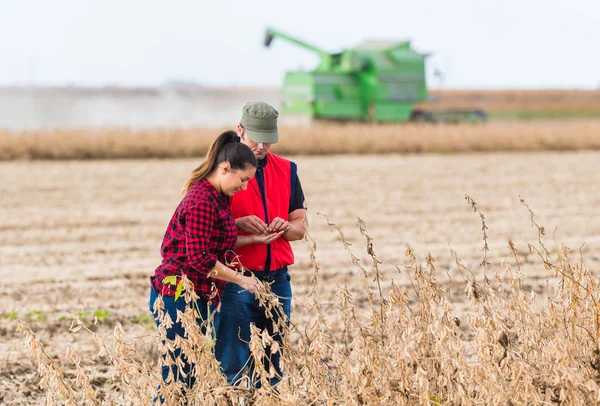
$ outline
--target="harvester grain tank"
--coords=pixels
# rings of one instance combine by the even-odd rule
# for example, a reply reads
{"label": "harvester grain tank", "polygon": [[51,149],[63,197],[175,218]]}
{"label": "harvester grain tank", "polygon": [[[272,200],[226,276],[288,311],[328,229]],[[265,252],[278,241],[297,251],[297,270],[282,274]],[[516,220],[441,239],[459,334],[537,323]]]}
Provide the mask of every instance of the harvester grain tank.
{"label": "harvester grain tank", "polygon": [[367,41],[338,53],[330,53],[296,38],[268,27],[265,40],[265,46],[269,46],[275,37],[283,39],[316,53],[320,59],[319,64],[311,71],[291,71],[286,73],[281,91],[282,112],[301,115],[320,120],[360,121],[369,122],[446,121],[485,121],[485,115],[481,110],[467,111],[427,111],[415,108],[415,104],[430,101],[426,83],[426,70],[425,61],[428,55],[416,52],[408,41]]}

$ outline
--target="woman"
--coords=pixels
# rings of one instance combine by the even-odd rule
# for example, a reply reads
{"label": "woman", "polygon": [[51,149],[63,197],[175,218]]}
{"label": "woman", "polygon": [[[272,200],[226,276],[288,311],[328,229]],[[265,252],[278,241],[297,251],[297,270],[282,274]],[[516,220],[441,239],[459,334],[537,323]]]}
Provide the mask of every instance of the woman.
{"label": "woman", "polygon": [[[211,146],[203,163],[193,170],[184,187],[184,196],[174,213],[167,228],[161,247],[162,261],[151,278],[150,307],[159,328],[163,320],[155,307],[155,303],[160,294],[164,307],[161,313],[168,313],[173,323],[165,323],[167,339],[174,340],[176,336],[184,336],[185,330],[177,319],[177,310],[184,312],[188,303],[177,294],[180,276],[184,275],[193,283],[194,289],[199,298],[192,305],[199,313],[198,323],[208,319],[209,308],[218,306],[224,285],[229,281],[253,293],[257,292],[261,282],[248,276],[244,276],[225,265],[232,261],[237,238],[237,228],[229,207],[229,198],[239,191],[246,189],[248,182],[256,172],[257,163],[252,150],[241,142],[235,131],[228,131],[221,134]],[[176,365],[162,366],[162,376],[165,383],[169,383],[169,371],[187,387],[191,387],[195,381],[191,372],[193,366],[177,350],[170,352],[172,359],[182,363],[182,375]]]}

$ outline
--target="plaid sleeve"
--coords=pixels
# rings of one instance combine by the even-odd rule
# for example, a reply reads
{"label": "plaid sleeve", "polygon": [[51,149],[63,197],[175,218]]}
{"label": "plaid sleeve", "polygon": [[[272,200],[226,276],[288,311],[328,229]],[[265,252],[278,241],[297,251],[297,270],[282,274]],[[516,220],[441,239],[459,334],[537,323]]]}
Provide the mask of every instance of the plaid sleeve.
{"label": "plaid sleeve", "polygon": [[214,227],[217,217],[214,205],[209,201],[203,199],[188,208],[188,212],[186,218],[185,235],[186,233],[186,251],[188,255],[189,265],[203,276],[207,276],[210,271],[215,267],[217,260],[217,256],[210,252],[210,237],[214,231]]}

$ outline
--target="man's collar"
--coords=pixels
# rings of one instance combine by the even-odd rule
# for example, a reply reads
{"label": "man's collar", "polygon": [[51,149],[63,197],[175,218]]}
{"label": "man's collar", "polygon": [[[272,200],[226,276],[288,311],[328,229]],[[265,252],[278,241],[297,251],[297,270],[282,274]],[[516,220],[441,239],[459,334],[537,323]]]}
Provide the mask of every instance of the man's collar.
{"label": "man's collar", "polygon": [[257,160],[258,166],[260,168],[264,168],[266,166],[268,157],[269,154],[267,153],[263,159],[261,159]]}

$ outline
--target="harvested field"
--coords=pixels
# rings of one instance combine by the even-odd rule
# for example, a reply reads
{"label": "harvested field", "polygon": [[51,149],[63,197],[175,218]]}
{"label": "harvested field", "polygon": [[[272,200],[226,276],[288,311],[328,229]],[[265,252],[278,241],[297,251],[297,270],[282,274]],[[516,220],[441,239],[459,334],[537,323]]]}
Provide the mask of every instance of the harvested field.
{"label": "harvested field", "polygon": [[[341,352],[329,353],[325,346],[305,348],[307,355],[321,350],[328,366],[339,368],[318,374],[323,366],[315,354],[314,384],[293,364],[297,389],[282,389],[282,398],[264,398],[261,404],[350,404],[361,400],[369,404],[457,403],[462,398],[491,404],[573,401],[596,399],[600,392],[594,377],[594,308],[588,306],[597,293],[587,295],[555,269],[546,270],[536,251],[529,251],[527,243],[539,249],[538,228],[532,225],[529,209],[518,200],[520,195],[536,214],[534,221],[546,229],[541,239],[550,250],[549,263],[578,261],[581,247],[585,266],[596,278],[600,273],[600,190],[596,187],[600,165],[600,152],[526,152],[513,154],[296,156],[309,208],[309,231],[316,244],[316,258],[319,268],[315,293],[311,297],[313,270],[310,241],[295,242],[296,264],[291,271],[295,298],[291,321],[299,328],[292,333],[292,344],[304,351],[302,332],[316,321],[315,299],[329,328],[313,338],[315,343],[328,342],[329,333],[343,338],[344,316],[339,312],[341,287],[353,295],[352,304],[368,331],[379,332],[378,324],[370,325],[371,311],[379,309],[378,286],[374,281],[376,273],[357,224],[357,216],[364,220],[378,259],[383,294],[393,291],[391,281],[405,291],[414,312],[409,325],[390,335],[406,353],[399,361],[387,343],[378,355],[354,345],[360,357],[347,365],[340,361]],[[179,200],[182,183],[199,159],[37,162],[0,162],[3,181],[0,185],[0,291],[5,300],[0,314],[0,371],[0,404],[40,404],[46,395],[38,388],[37,360],[28,354],[21,334],[16,333],[17,319],[27,322],[50,357],[56,357],[67,378],[75,380],[75,366],[65,354],[69,345],[78,353],[98,402],[127,404],[128,387],[111,376],[115,369],[101,356],[89,332],[68,332],[74,314],[109,343],[118,321],[138,357],[157,367],[157,332],[148,308],[148,278],[159,262],[159,245],[169,218]],[[505,302],[474,300],[468,267],[481,287],[483,282],[482,261],[486,255],[490,264],[485,271],[500,299],[498,275],[522,288]],[[547,295],[562,283],[565,290],[555,298],[555,309],[569,308],[576,313],[563,314],[566,324],[550,309]],[[488,251],[484,251],[481,217],[464,198],[468,194],[485,217]],[[449,306],[461,329],[444,324],[440,306]],[[551,236],[555,231],[557,241],[571,248],[569,259],[559,255]],[[327,219],[342,231],[350,245],[347,250],[338,231],[327,226]],[[420,271],[406,255],[407,244],[413,248]],[[351,252],[369,274],[364,279],[359,268],[351,263]],[[457,375],[442,384],[441,379],[457,369],[473,386]],[[522,279],[509,278],[504,258]],[[573,272],[584,285],[587,276],[565,266],[563,272]],[[552,316],[560,319],[558,334],[550,328]],[[410,345],[428,343],[429,354]],[[509,238],[516,244],[517,258],[508,247]],[[508,345],[511,334],[518,334],[520,342]],[[505,330],[510,333],[505,340],[493,341]],[[365,366],[362,375],[352,369],[352,365]],[[382,384],[383,392],[365,390]],[[368,372],[384,379],[367,380]],[[562,386],[559,377],[578,389]],[[463,267],[458,265],[450,250],[455,251]],[[526,305],[533,294],[531,315]],[[371,305],[365,286],[374,294]],[[389,360],[395,369],[382,370]],[[584,327],[568,322],[579,318]],[[431,306],[430,319],[421,319]],[[396,380],[395,370],[405,378]],[[100,323],[93,325],[94,314]]]}
{"label": "harvested field", "polygon": [[423,103],[420,107],[436,110],[445,109],[469,109],[478,108],[488,112],[492,118],[525,119],[583,117],[600,117],[600,90],[482,90],[437,90],[430,93],[437,100],[431,103]]}

